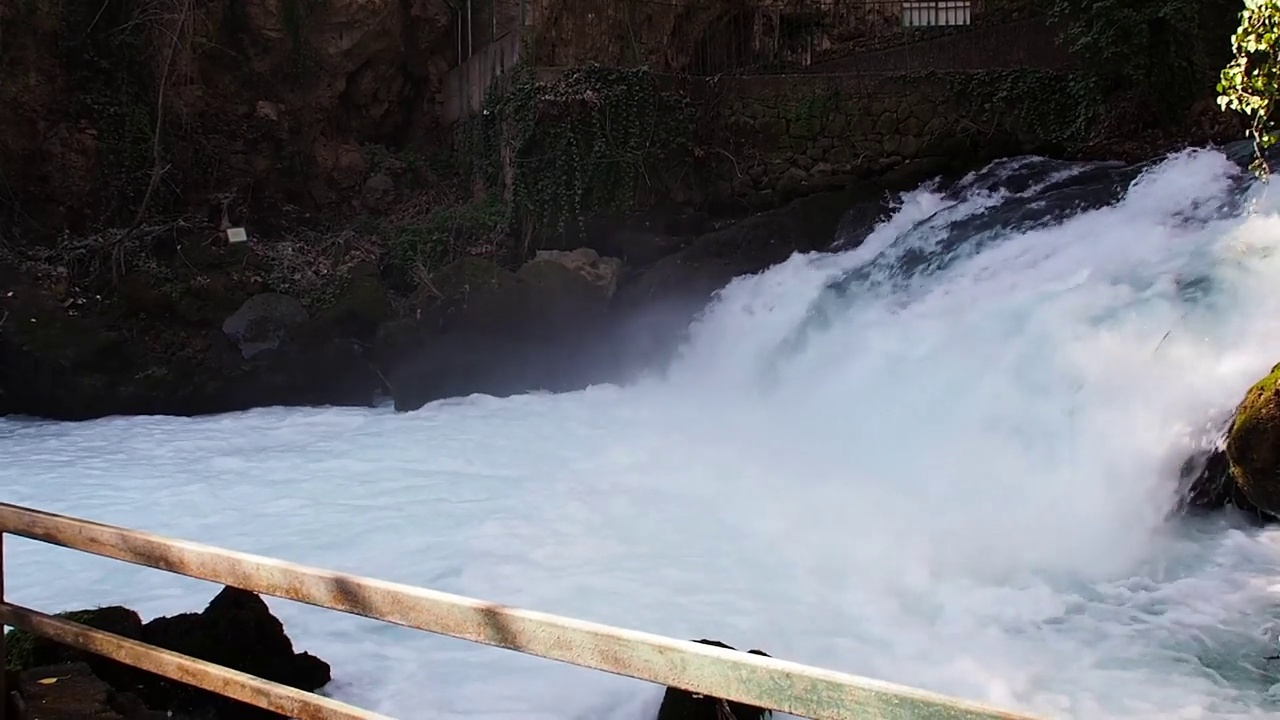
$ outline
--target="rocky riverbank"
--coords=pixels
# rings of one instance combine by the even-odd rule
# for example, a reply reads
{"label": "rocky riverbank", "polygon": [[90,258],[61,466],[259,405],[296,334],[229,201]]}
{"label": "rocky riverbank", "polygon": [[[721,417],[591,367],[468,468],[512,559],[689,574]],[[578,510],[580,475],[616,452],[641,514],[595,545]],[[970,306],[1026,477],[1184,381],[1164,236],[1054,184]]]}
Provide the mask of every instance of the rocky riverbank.
{"label": "rocky riverbank", "polygon": [[[740,3],[698,3],[648,29],[659,39],[647,70],[588,65],[588,60],[617,65],[621,17],[602,12],[585,34],[563,0],[544,2],[509,88],[486,99],[488,112],[467,119],[446,114],[460,61],[460,14],[445,0],[295,3],[270,0],[72,3],[33,0],[0,9],[0,193],[0,413],[77,420],[116,414],[202,414],[273,405],[365,405],[387,395],[403,410],[451,395],[581,387],[661,363],[706,298],[736,274],[758,271],[799,251],[824,250],[839,233],[863,234],[878,215],[884,191],[909,187],[933,173],[967,171],[996,156],[1031,151],[1136,160],[1180,145],[1240,136],[1240,128],[1214,105],[1213,83],[1225,57],[1186,48],[1188,100],[1171,109],[1149,107],[1146,85],[1101,95],[1091,71],[1033,66],[960,71],[942,55],[933,58],[929,82],[910,71],[890,81],[783,74],[728,83],[691,60],[699,48],[725,44]],[[1225,50],[1229,16],[1207,9],[1203,33]],[[548,52],[573,69],[554,81],[535,80]],[[226,229],[247,228],[248,242],[228,245]]]}
{"label": "rocky riverbank", "polygon": [[[101,657],[72,649],[16,629],[5,634],[7,649],[5,676],[7,717],[22,720],[281,720],[286,717],[179,683]],[[289,636],[258,595],[229,587],[222,590],[202,612],[159,618],[144,623],[136,612],[125,607],[113,606],[62,613],[62,617],[94,628],[309,692],[317,692],[331,681],[329,664],[310,654],[296,652]],[[762,720],[766,715],[761,709],[668,687],[655,720]],[[734,649],[718,641],[699,640],[707,644]]]}
{"label": "rocky riverbank", "polygon": [[118,414],[204,414],[271,405],[367,405],[388,396],[404,411],[438,398],[481,392],[499,395],[535,389],[564,390],[621,378],[663,360],[712,293],[737,275],[759,271],[799,251],[824,250],[838,237],[856,243],[882,213],[883,187],[868,185],[810,196],[778,209],[740,219],[716,221],[698,213],[652,214],[588,229],[578,249],[538,251],[529,261],[512,263],[488,251],[465,254],[408,282],[396,276],[403,265],[387,261],[386,248],[347,227],[254,236],[246,243],[228,244],[216,228],[191,222],[147,229],[121,241],[118,236],[26,252],[9,252],[0,277],[0,413],[75,420]]}
{"label": "rocky riverbank", "polygon": [[[150,720],[157,718],[264,720],[281,720],[285,717],[175,682],[14,629],[7,634],[6,685],[10,690],[10,717],[26,720]],[[144,623],[135,611],[116,605],[61,614],[66,618],[110,633],[226,667],[309,692],[317,691],[331,681],[329,664],[306,652],[298,653],[280,623],[256,594],[226,587],[200,612],[157,618]]]}

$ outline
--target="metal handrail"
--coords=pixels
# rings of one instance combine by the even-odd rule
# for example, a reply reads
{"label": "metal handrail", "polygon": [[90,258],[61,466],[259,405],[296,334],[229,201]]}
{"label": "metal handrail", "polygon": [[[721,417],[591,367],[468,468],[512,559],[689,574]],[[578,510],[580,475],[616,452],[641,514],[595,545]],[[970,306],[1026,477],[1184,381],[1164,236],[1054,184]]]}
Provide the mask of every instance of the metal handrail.
{"label": "metal handrail", "polygon": [[[412,586],[344,574],[16,506],[0,502],[0,624],[8,624],[74,647],[300,720],[374,720],[385,716],[4,602],[3,534],[10,534],[275,597],[292,600],[469,641],[499,647],[817,720],[936,718],[950,720],[1004,719],[1024,720],[1032,717],[930,692],[772,658],[496,604]],[[0,638],[0,668],[5,658]],[[0,698],[6,697],[1,679]]]}

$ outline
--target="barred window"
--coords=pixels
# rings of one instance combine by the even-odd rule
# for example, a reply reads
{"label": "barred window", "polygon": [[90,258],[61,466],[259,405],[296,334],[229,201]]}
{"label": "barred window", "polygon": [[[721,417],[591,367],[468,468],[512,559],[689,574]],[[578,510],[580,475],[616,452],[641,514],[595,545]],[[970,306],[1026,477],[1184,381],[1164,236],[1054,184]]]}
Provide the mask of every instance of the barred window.
{"label": "barred window", "polygon": [[902,4],[902,24],[906,27],[951,26],[967,25],[971,23],[972,0],[907,0]]}

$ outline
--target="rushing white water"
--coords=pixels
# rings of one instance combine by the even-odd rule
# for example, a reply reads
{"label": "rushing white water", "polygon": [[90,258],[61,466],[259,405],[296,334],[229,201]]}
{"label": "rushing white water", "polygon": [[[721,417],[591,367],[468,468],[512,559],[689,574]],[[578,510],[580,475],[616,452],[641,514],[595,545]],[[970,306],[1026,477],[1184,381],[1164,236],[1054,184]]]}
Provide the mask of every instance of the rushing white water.
{"label": "rushing white water", "polygon": [[[1280,618],[1280,532],[1169,518],[1179,462],[1280,353],[1280,202],[1261,194],[1255,212],[1218,217],[1237,169],[1216,152],[1192,152],[1172,157],[1137,180],[1120,202],[1030,230],[992,233],[947,251],[947,223],[983,216],[1003,195],[976,189],[957,198],[920,189],[856,251],[794,258],[768,272],[734,281],[699,320],[689,345],[668,373],[622,388],[439,402],[416,412],[273,409],[202,419],[130,418],[75,424],[0,421],[0,498],[11,501],[312,564],[680,637],[710,637],[792,659],[1061,717],[1106,718],[1275,717],[1280,711],[1280,664],[1267,630]],[[662,692],[655,686],[273,600],[296,644],[334,663],[333,695],[404,718],[651,718]],[[151,615],[195,609],[214,594],[213,586],[14,540],[8,550],[8,590],[15,601],[48,610],[121,602]],[[896,270],[912,252],[946,260],[911,274]],[[848,272],[862,273],[843,298],[822,289]]]}

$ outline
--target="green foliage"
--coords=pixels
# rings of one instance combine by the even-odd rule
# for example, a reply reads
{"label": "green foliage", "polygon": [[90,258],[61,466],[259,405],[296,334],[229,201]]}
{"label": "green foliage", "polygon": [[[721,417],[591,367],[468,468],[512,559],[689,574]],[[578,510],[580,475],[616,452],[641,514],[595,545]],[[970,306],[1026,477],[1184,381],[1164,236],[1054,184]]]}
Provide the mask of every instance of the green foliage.
{"label": "green foliage", "polygon": [[[4,669],[19,671],[28,669],[33,666],[36,636],[24,630],[15,628],[7,631],[4,635],[6,653]],[[92,609],[87,609],[58,613],[53,616],[77,623],[89,623],[95,616],[98,610]]]}
{"label": "green foliage", "polygon": [[789,120],[818,128],[825,124],[838,109],[841,94],[837,88],[831,87],[819,91],[807,93],[796,100],[783,110]]}
{"label": "green foliage", "polygon": [[1280,89],[1280,0],[1246,0],[1239,27],[1231,39],[1235,57],[1222,71],[1218,86],[1220,106],[1225,110],[1233,110],[1244,115],[1250,123],[1250,134],[1259,152],[1253,168],[1263,176],[1270,174],[1262,158],[1262,151],[1273,145],[1277,139],[1276,127],[1272,117],[1275,101]]}
{"label": "green foliage", "polygon": [[145,23],[133,21],[138,9],[131,0],[108,0],[106,4],[79,2],[65,4],[60,51],[62,63],[77,91],[71,95],[73,116],[88,123],[96,130],[97,150],[105,207],[100,209],[107,221],[134,211],[141,200],[149,181],[154,120],[153,86]]}
{"label": "green foliage", "polygon": [[1025,136],[1055,147],[1067,154],[1080,150],[1090,138],[1091,132],[1104,106],[1102,85],[1096,75],[1087,71],[1059,71],[1036,69],[1012,69],[965,73],[923,73],[925,77],[935,78],[949,86],[949,94],[968,104],[972,115],[987,122],[997,121]]}
{"label": "green foliage", "polygon": [[692,150],[695,111],[685,97],[659,89],[655,76],[645,68],[618,68],[590,65],[569,70],[555,82],[538,82],[527,68],[517,67],[506,90],[491,92],[483,113],[470,123],[461,142],[463,168],[493,188],[501,183],[503,147],[509,153],[514,211],[527,230],[563,232],[568,224],[600,211],[625,211],[633,208],[641,185],[661,183],[659,172]]}
{"label": "green foliage", "polygon": [[432,209],[420,219],[399,222],[380,230],[386,237],[391,262],[401,268],[419,270],[428,275],[467,254],[489,254],[508,231],[511,220],[509,207],[496,195],[490,194],[478,200],[458,205],[444,205]]}
{"label": "green foliage", "polygon": [[5,661],[5,670],[20,671],[28,668],[31,664],[32,649],[34,640],[34,636],[25,631],[14,628],[5,633],[6,656]]}
{"label": "green foliage", "polygon": [[307,69],[310,63],[312,50],[306,40],[304,33],[306,21],[314,11],[323,5],[324,0],[284,0],[281,4],[281,17],[284,28],[291,45],[291,71],[296,75]]}
{"label": "green foliage", "polygon": [[1062,41],[1104,82],[1106,91],[1121,89],[1148,89],[1151,100],[1169,108],[1178,107],[1192,98],[1199,88],[1199,75],[1210,71],[1200,26],[1202,3],[1198,0],[1051,0],[1047,7],[1049,18],[1062,26]]}

